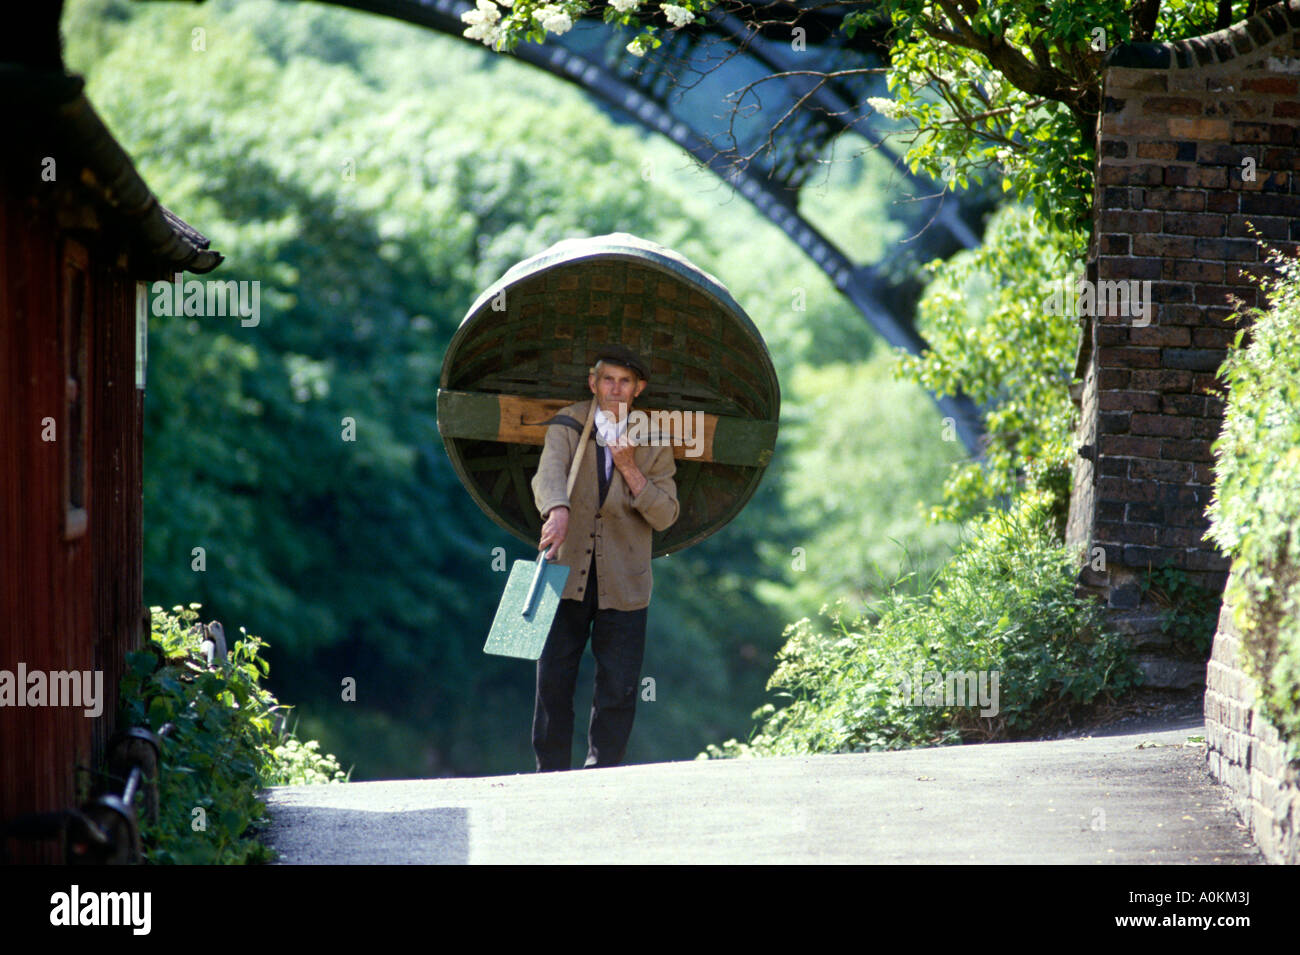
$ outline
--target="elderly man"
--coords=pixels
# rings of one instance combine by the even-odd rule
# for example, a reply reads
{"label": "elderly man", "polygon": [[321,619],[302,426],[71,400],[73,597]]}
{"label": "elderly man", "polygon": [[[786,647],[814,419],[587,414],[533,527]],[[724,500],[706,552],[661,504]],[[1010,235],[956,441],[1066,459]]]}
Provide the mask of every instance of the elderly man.
{"label": "elderly man", "polygon": [[593,429],[596,439],[585,453],[571,497],[566,494],[567,477],[590,405],[585,401],[564,408],[548,428],[541,460],[532,484],[537,508],[544,519],[539,545],[554,562],[571,568],[547,642],[538,663],[533,738],[538,771],[569,769],[574,721],[573,699],[580,660],[590,635],[596,670],[585,767],[615,766],[623,759],[632,726],[644,652],[647,611],[653,582],[650,567],[653,531],[668,528],[679,516],[671,446],[631,446],[625,434],[632,405],[647,385],[647,367],[636,354],[620,345],[603,349],[587,380],[597,406]]}

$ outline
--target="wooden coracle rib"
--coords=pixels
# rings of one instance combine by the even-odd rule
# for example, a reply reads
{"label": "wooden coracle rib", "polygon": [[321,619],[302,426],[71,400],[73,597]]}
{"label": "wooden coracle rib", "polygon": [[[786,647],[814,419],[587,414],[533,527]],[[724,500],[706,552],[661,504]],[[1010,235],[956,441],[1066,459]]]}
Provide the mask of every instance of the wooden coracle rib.
{"label": "wooden coracle rib", "polygon": [[625,233],[565,240],[513,267],[475,300],[446,349],[438,395],[438,427],[455,470],[474,500],[494,522],[535,547],[542,525],[529,487],[540,458],[547,420],[563,406],[590,398],[586,375],[603,345],[617,341],[633,349],[649,364],[649,383],[635,407],[651,412],[702,412],[705,429],[702,447],[674,444],[681,515],[673,526],[654,535],[654,556],[665,555],[700,541],[729,522],[752,496],[775,448],[780,401],[779,383],[760,333],[721,282],[669,249]]}

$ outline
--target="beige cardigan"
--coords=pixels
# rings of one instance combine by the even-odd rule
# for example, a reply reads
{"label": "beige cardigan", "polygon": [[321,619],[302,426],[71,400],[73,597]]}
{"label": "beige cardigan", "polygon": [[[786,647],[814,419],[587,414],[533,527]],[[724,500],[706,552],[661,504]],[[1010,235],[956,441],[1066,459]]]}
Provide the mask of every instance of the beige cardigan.
{"label": "beige cardigan", "polygon": [[[541,460],[532,484],[536,506],[543,518],[556,506],[569,506],[570,514],[566,538],[552,563],[571,567],[562,598],[580,600],[584,597],[593,552],[596,560],[599,608],[629,611],[648,607],[652,590],[651,555],[653,530],[664,530],[675,522],[680,512],[674,479],[675,465],[671,446],[646,446],[634,448],[634,460],[648,481],[638,497],[633,498],[619,470],[613,467],[606,501],[597,514],[599,491],[597,468],[601,455],[592,430],[571,498],[566,495],[567,477],[581,434],[567,425],[553,424],[548,427]],[[558,413],[585,422],[590,400],[568,406]]]}

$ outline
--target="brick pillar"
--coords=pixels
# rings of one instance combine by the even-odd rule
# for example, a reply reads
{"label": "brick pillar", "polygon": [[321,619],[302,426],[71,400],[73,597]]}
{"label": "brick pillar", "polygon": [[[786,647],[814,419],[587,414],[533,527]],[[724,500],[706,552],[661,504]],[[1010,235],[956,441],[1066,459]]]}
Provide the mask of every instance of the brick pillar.
{"label": "brick pillar", "polygon": [[[1112,50],[1105,69],[1099,136],[1095,234],[1086,276],[1106,303],[1082,319],[1076,398],[1080,409],[1074,482],[1066,539],[1083,554],[1079,588],[1105,599],[1116,625],[1129,636],[1151,685],[1178,687],[1205,683],[1205,661],[1172,652],[1170,635],[1160,633],[1161,607],[1142,604],[1138,584],[1147,570],[1171,563],[1202,585],[1222,590],[1230,564],[1203,536],[1214,481],[1211,446],[1221,427],[1223,408],[1216,373],[1235,334],[1238,309],[1259,304],[1251,278],[1269,270],[1252,228],[1270,245],[1295,253],[1300,232],[1300,0],[1289,0],[1227,30],[1178,43],[1125,45]],[[1142,316],[1115,291],[1140,291],[1150,281],[1150,312]]]}

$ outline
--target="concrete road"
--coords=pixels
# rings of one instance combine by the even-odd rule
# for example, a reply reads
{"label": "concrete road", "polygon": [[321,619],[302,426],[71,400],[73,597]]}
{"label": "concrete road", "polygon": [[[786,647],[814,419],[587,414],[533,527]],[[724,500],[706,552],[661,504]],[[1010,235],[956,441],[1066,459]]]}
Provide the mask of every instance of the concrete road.
{"label": "concrete road", "polygon": [[393,781],[275,788],[267,794],[273,823],[268,840],[286,863],[373,864],[448,863],[1059,863],[1075,864],[1260,863],[1262,858],[1204,767],[1204,744],[1184,744],[1203,727],[1192,721],[1173,729],[1117,736],[950,747],[871,754],[648,764],[609,769],[477,778]]}

